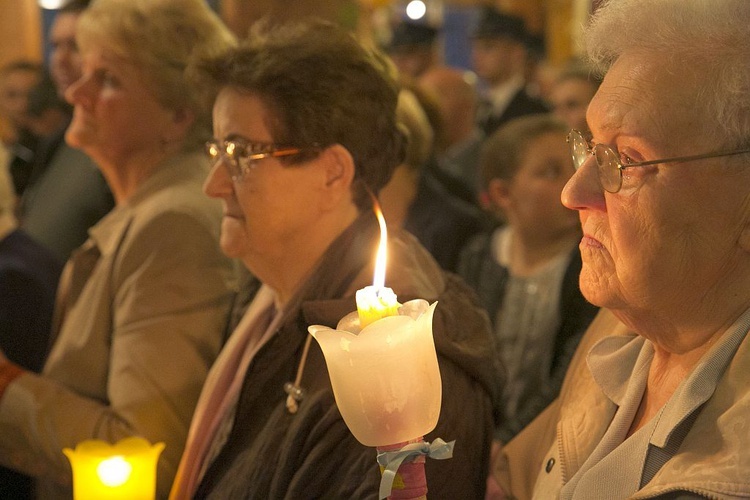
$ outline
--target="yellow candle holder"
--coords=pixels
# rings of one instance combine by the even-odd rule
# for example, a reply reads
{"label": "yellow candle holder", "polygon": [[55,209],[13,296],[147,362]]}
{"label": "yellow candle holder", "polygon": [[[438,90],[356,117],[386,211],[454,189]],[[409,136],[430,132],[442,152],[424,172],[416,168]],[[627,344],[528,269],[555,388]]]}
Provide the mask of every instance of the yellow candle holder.
{"label": "yellow candle holder", "polygon": [[137,437],[128,437],[113,445],[102,440],[89,440],[79,443],[75,449],[66,448],[62,451],[69,459],[73,472],[73,490],[74,500],[154,500],[156,492],[156,474],[158,458],[164,447],[164,443],[150,444],[147,440]]}

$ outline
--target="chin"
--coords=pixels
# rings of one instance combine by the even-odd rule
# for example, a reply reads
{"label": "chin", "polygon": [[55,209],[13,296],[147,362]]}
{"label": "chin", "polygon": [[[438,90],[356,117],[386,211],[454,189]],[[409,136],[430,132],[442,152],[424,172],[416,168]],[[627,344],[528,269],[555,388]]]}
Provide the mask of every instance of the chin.
{"label": "chin", "polygon": [[579,286],[582,294],[587,301],[598,307],[604,307],[611,308],[617,302],[610,291],[607,280],[598,273],[592,271],[591,268],[584,263],[579,278]]}
{"label": "chin", "polygon": [[220,241],[220,247],[222,251],[227,257],[235,259],[236,258],[241,258],[242,254],[241,246],[237,244],[234,240],[227,241],[223,236]]}
{"label": "chin", "polygon": [[69,146],[80,149],[81,147],[81,143],[77,134],[73,131],[71,125],[66,132],[64,137],[65,141]]}
{"label": "chin", "polygon": [[66,143],[72,147],[79,149],[85,150],[91,141],[87,139],[87,135],[81,126],[76,125],[75,119],[68,128],[65,134],[65,139]]}

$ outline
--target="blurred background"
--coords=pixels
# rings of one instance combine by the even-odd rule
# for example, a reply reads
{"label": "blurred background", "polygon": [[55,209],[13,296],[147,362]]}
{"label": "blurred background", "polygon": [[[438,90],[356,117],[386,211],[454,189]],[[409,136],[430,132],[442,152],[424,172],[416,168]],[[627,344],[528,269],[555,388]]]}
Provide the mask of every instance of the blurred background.
{"label": "blurred background", "polygon": [[[409,19],[441,30],[437,42],[438,56],[444,64],[471,70],[469,34],[482,6],[491,5],[524,18],[528,30],[536,39],[535,55],[543,66],[552,69],[562,66],[579,52],[578,40],[580,29],[599,0],[361,0],[206,0],[220,14],[230,28],[241,37],[253,22],[265,16],[281,19],[293,19],[315,15],[329,19],[349,27],[379,45],[387,45],[393,27],[401,21]],[[47,32],[57,10],[66,0],[0,0],[0,66],[18,59],[46,62],[49,51]],[[0,123],[0,135],[8,124]]]}

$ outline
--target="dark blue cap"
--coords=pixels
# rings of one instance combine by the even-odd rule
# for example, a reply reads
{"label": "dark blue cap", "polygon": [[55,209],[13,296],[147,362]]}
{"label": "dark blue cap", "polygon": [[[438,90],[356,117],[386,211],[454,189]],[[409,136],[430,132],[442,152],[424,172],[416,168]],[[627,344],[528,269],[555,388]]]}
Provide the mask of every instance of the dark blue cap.
{"label": "dark blue cap", "polygon": [[478,21],[472,34],[473,38],[509,38],[526,44],[527,36],[524,20],[520,17],[502,12],[490,6],[486,6],[482,8]]}
{"label": "dark blue cap", "polygon": [[410,22],[403,22],[395,26],[393,31],[391,40],[387,48],[391,51],[402,49],[413,46],[428,46],[432,44],[438,33],[438,29],[425,24]]}

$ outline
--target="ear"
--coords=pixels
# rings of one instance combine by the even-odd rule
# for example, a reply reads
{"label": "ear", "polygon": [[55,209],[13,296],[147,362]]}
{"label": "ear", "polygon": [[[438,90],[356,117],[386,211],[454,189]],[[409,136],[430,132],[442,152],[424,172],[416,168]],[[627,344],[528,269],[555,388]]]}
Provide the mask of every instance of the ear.
{"label": "ear", "polygon": [[512,204],[510,189],[510,182],[506,180],[498,178],[494,178],[489,181],[487,191],[487,195],[489,199],[491,206],[499,208],[505,212]]}
{"label": "ear", "polygon": [[352,194],[351,189],[355,174],[355,164],[352,155],[346,148],[339,144],[334,144],[323,150],[317,160],[321,165],[325,177],[323,186],[327,196],[323,197],[327,206],[333,206],[340,201],[343,196],[350,201]]}

